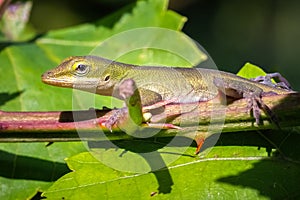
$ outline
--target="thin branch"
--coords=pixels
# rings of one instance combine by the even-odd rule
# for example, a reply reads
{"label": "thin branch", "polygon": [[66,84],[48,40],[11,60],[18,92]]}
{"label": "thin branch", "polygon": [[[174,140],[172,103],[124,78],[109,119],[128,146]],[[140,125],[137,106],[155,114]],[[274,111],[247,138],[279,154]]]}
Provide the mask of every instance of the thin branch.
{"label": "thin branch", "polygon": [[[85,140],[126,139],[130,136],[121,131],[115,123],[112,127],[112,132],[104,126],[105,122],[114,114],[115,110],[102,109],[102,110],[69,111],[55,112],[8,112],[0,111],[0,142],[41,141],[51,142],[52,141],[74,141]],[[147,111],[153,114],[148,126],[147,122],[143,124],[145,128],[154,128],[158,129],[155,124],[164,122],[171,123],[182,128],[181,130],[175,129],[163,130],[156,136],[161,137],[170,136],[177,133],[181,133],[185,134],[191,128],[196,128],[200,132],[206,132],[213,129],[214,126],[221,126],[224,132],[235,132],[243,130],[256,130],[271,129],[275,127],[266,114],[262,113],[262,125],[256,125],[254,119],[249,113],[247,106],[247,102],[244,98],[225,106],[223,106],[213,100],[204,102],[185,104],[173,104],[165,105],[165,109],[160,108]],[[279,124],[281,128],[285,127],[300,126],[300,93],[293,93],[295,94],[267,96],[262,99],[265,103],[279,119]],[[215,120],[211,121],[213,115]]]}

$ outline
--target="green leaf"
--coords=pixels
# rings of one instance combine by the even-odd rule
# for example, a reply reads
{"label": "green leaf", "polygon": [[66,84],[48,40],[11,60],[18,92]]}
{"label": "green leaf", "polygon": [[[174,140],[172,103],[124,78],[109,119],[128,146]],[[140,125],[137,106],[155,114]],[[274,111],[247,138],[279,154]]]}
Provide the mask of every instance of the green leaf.
{"label": "green leaf", "polygon": [[80,143],[67,144],[65,143],[55,143],[47,147],[45,143],[36,143],[24,144],[18,143],[20,144],[0,144],[0,183],[1,181],[0,196],[1,199],[22,199],[34,196],[37,191],[42,191],[48,188],[52,182],[56,180],[61,176],[69,171],[66,165],[63,161],[64,158],[85,150],[84,146]]}
{"label": "green leaf", "polygon": [[[259,150],[254,147],[226,146],[228,147],[220,146],[215,147],[211,150],[207,149],[209,153],[202,158],[193,155],[194,148],[188,148],[184,155],[180,156],[166,168],[163,168],[157,171],[140,173],[128,172],[128,164],[134,167],[131,169],[136,169],[142,165],[154,166],[161,162],[162,156],[169,157],[176,156],[171,153],[169,148],[163,148],[159,150],[155,156],[145,157],[140,151],[150,146],[148,141],[135,140],[115,143],[121,148],[117,149],[93,149],[89,154],[88,152],[82,153],[67,159],[68,166],[73,171],[61,178],[50,187],[43,195],[50,199],[102,199],[106,198],[113,199],[151,199],[153,194],[162,199],[277,199],[289,199],[300,195],[297,181],[300,177],[299,164],[282,160],[280,157],[267,157],[267,153],[264,148]],[[152,146],[166,145],[165,141],[155,141]],[[127,150],[130,145],[135,146],[134,151]],[[137,157],[133,158],[132,152],[136,152]],[[226,142],[226,140],[221,139],[221,142]],[[116,169],[122,169],[122,171]]]}
{"label": "green leaf", "polygon": [[260,76],[265,76],[266,74],[266,72],[265,72],[259,67],[255,65],[250,63],[246,63],[239,71],[237,74],[239,76],[249,79],[254,78]]}

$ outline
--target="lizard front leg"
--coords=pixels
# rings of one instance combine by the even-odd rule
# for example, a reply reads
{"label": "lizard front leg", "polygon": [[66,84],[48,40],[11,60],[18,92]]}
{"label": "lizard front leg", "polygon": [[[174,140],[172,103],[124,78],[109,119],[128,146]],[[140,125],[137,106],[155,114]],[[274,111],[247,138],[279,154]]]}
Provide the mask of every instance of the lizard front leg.
{"label": "lizard front leg", "polygon": [[162,101],[146,107],[142,110],[142,103],[141,99],[140,92],[135,83],[132,79],[126,79],[119,85],[118,90],[119,96],[125,101],[126,107],[114,111],[114,112],[110,118],[104,124],[110,131],[113,125],[117,125],[121,129],[127,133],[132,134],[137,131],[145,127],[160,129],[181,129],[173,124],[168,124],[148,123],[151,117],[151,113],[147,112],[150,109],[156,109],[160,107],[170,103],[169,101]]}

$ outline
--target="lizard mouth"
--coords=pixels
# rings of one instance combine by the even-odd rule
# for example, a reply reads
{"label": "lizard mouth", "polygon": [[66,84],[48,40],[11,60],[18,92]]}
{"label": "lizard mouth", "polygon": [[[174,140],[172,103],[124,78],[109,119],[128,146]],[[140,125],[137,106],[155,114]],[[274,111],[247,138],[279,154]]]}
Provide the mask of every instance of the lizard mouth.
{"label": "lizard mouth", "polygon": [[47,84],[50,85],[64,87],[73,87],[73,84],[70,82],[64,79],[48,78],[44,78],[43,76],[42,81],[42,82]]}
{"label": "lizard mouth", "polygon": [[61,78],[63,77],[57,78],[55,77],[53,72],[49,71],[46,72],[41,76],[42,82],[47,84],[56,86],[65,87],[72,87],[73,85],[70,80],[69,80],[66,78]]}

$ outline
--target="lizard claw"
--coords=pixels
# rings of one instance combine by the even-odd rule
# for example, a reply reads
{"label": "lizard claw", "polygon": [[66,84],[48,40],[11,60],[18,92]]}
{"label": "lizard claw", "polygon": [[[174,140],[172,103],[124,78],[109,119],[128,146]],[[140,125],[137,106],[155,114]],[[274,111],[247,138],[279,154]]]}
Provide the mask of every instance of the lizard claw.
{"label": "lizard claw", "polygon": [[253,116],[257,125],[260,125],[261,121],[260,123],[260,109],[259,104],[263,102],[259,100],[261,99],[259,98],[261,97],[257,98],[251,94],[251,96],[249,97],[245,97],[248,99],[248,103],[247,107],[250,113],[252,110]]}
{"label": "lizard claw", "polygon": [[256,95],[253,93],[251,93],[244,98],[246,98],[248,99],[248,103],[247,107],[251,113],[252,110],[253,116],[255,119],[256,124],[259,125],[261,124],[261,114],[260,110],[262,109],[265,112],[272,122],[274,122],[277,127],[279,127],[278,122],[278,120],[276,116],[272,111],[262,100],[261,96],[260,95]]}

